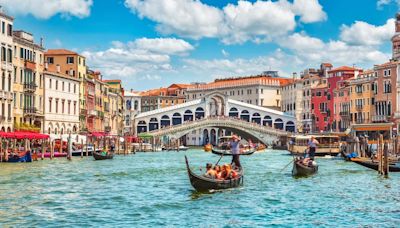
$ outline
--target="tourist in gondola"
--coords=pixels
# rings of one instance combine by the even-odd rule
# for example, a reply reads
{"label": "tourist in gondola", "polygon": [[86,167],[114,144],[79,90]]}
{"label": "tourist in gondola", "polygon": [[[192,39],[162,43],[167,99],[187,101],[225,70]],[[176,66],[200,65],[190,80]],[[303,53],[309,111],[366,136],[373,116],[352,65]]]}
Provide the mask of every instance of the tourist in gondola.
{"label": "tourist in gondola", "polygon": [[217,175],[216,176],[216,171],[212,168],[212,164],[208,163],[206,165],[206,171],[205,176],[209,178],[215,179]]}
{"label": "tourist in gondola", "polygon": [[320,143],[313,137],[315,136],[312,136],[308,143],[308,148],[309,158],[312,160],[314,160],[315,153],[317,146]]}
{"label": "tourist in gondola", "polygon": [[231,150],[232,156],[232,160],[231,164],[235,164],[236,169],[241,167],[239,156],[240,150],[240,141],[238,136],[234,135],[233,134],[231,142],[229,143]]}

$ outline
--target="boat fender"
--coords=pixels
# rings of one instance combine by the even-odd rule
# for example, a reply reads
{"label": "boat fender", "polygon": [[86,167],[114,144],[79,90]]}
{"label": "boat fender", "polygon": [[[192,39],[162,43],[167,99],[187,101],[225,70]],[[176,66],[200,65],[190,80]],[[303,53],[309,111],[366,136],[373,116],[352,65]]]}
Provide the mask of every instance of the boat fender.
{"label": "boat fender", "polygon": [[312,165],[315,166],[318,164],[314,161],[312,161]]}

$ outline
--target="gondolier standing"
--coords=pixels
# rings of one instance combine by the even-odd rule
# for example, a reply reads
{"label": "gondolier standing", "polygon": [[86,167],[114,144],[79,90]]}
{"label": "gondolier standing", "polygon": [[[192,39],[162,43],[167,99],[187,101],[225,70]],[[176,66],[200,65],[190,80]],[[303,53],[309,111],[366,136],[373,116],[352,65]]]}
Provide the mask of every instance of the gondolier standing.
{"label": "gondolier standing", "polygon": [[229,144],[231,149],[232,155],[232,164],[234,163],[236,167],[240,168],[241,166],[239,156],[240,150],[240,146],[239,141],[240,141],[237,135],[233,135],[232,138],[231,142]]}
{"label": "gondolier standing", "polygon": [[312,136],[308,143],[309,155],[309,156],[311,160],[314,160],[315,152],[316,152],[316,148],[319,143],[314,137],[315,136]]}

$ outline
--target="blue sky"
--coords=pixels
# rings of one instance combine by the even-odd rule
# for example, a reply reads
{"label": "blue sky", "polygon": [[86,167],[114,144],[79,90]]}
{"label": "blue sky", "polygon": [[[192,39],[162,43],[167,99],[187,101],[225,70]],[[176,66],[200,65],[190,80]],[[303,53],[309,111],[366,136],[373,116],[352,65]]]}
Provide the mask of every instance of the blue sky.
{"label": "blue sky", "polygon": [[391,54],[390,38],[394,33],[394,23],[393,18],[399,8],[400,1],[394,0],[334,0],[301,0],[255,1],[171,0],[167,1],[157,0],[55,0],[51,2],[43,0],[0,0],[6,11],[15,17],[14,28],[28,31],[34,34],[36,40],[43,36],[46,48],[64,48],[80,52],[88,58],[88,64],[92,69],[101,71],[105,78],[118,78],[123,80],[125,89],[142,90],[164,86],[174,83],[187,83],[201,81],[210,81],[220,77],[252,75],[271,69],[280,71],[282,76],[289,76],[293,72],[299,72],[308,67],[318,67],[321,62],[331,62],[336,66],[354,64],[359,67],[368,68],[388,60]]}

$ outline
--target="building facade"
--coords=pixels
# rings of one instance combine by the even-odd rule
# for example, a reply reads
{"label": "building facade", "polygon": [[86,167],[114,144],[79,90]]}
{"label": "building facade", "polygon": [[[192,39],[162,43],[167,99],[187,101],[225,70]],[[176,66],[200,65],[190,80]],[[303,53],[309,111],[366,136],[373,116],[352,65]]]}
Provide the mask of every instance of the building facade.
{"label": "building facade", "polygon": [[124,114],[125,115],[124,122],[124,134],[132,134],[135,132],[134,125],[134,120],[135,116],[141,112],[141,96],[139,92],[135,92],[133,90],[129,91],[125,91],[124,94],[124,101],[125,105]]}
{"label": "building facade", "polygon": [[15,71],[13,80],[14,98],[14,126],[16,130],[29,130],[36,129],[37,131],[44,132],[44,100],[44,78],[43,74],[44,68],[44,47],[40,44],[35,44],[33,35],[24,31],[14,31],[13,35],[14,47],[16,51],[13,61]]}
{"label": "building facade", "polygon": [[45,90],[44,103],[44,119],[45,133],[59,135],[73,133],[78,133],[80,124],[79,117],[80,110],[79,101],[79,90],[80,80],[77,78],[55,72],[44,71],[44,86]]}
{"label": "building facade", "polygon": [[14,20],[13,17],[7,15],[1,11],[0,14],[1,28],[0,34],[1,50],[1,64],[0,73],[1,77],[0,90],[0,127],[1,131],[12,131],[14,126],[13,125],[13,117],[14,95],[12,78],[15,77],[15,69],[13,65],[13,57],[16,53],[16,48],[13,44],[13,24]]}
{"label": "building facade", "polygon": [[281,98],[282,100],[281,111],[290,115],[294,116],[296,119],[296,129],[300,132],[304,131],[303,130],[303,126],[301,123],[303,115],[303,108],[302,104],[303,100],[303,81],[297,79],[290,83],[281,87]]}

